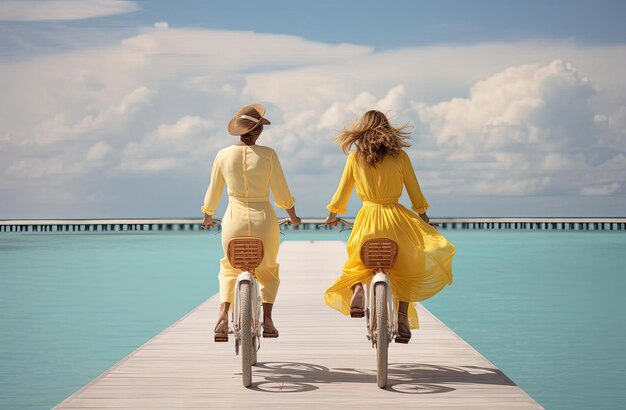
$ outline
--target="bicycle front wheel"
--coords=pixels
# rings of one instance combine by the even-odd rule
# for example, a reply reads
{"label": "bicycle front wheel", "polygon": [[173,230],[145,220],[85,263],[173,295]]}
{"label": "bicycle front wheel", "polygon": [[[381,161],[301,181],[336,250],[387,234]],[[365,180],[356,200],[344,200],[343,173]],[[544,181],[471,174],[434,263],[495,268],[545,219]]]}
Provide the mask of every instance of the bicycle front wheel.
{"label": "bicycle front wheel", "polygon": [[248,387],[252,384],[252,352],[253,346],[252,323],[251,301],[250,294],[250,283],[247,281],[241,281],[239,293],[240,301],[240,321],[241,343],[242,373],[242,378],[243,386]]}
{"label": "bicycle front wheel", "polygon": [[374,288],[375,298],[375,315],[377,326],[376,342],[377,368],[377,383],[379,388],[385,388],[387,383],[388,361],[388,347],[389,343],[387,301],[387,291],[385,283],[376,283]]}

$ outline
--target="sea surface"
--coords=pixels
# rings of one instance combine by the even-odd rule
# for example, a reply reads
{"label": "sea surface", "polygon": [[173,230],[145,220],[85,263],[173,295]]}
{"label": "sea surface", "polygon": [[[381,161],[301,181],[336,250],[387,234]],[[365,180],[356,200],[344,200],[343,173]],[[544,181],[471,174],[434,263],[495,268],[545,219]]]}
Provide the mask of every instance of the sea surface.
{"label": "sea surface", "polygon": [[[38,409],[52,407],[218,291],[215,268],[221,255],[220,237],[208,232],[179,232],[123,233],[0,233],[0,409]],[[626,233],[577,231],[447,231],[442,233],[458,247],[454,262],[454,283],[424,305],[548,409],[626,409]],[[289,231],[283,240],[345,240],[350,232],[326,231]]]}

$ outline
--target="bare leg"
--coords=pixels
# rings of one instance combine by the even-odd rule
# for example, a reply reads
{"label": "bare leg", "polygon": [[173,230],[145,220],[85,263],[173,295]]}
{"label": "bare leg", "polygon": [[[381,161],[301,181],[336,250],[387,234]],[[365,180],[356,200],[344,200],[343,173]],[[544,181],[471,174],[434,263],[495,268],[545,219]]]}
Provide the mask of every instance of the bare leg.
{"label": "bare leg", "polygon": [[361,283],[356,283],[358,284],[353,285],[351,289],[353,290],[353,296],[350,305],[350,311],[351,317],[359,318],[364,316],[365,294],[363,286]]}
{"label": "bare leg", "polygon": [[[409,306],[408,302],[399,301],[399,312],[405,315],[406,316],[408,312],[408,306]],[[407,319],[407,324],[408,322],[408,317]]]}
{"label": "bare leg", "polygon": [[220,304],[220,311],[218,316],[217,323],[214,330],[215,336],[215,341],[227,341],[228,335],[228,315],[230,304],[231,303],[225,302]]}
{"label": "bare leg", "polygon": [[397,340],[399,343],[402,339],[406,340],[405,344],[411,337],[410,325],[408,318],[408,309],[409,303],[407,302],[399,301],[398,318],[398,336]]}
{"label": "bare leg", "polygon": [[219,325],[220,327],[220,322],[224,321],[226,325],[226,329],[227,329],[228,323],[228,315],[230,304],[229,302],[225,302],[220,304],[220,309],[217,321],[216,331]]}
{"label": "bare leg", "polygon": [[263,303],[263,337],[278,337],[278,332],[274,325],[272,318],[272,314],[273,304],[269,303]]}

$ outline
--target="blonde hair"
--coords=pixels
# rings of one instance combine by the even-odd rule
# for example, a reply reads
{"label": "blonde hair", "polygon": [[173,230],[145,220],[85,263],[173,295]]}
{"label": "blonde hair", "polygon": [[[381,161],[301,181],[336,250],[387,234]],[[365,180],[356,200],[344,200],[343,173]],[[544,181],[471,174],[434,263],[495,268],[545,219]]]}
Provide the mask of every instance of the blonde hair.
{"label": "blonde hair", "polygon": [[398,155],[402,149],[411,146],[407,141],[411,134],[406,130],[411,127],[407,124],[397,127],[393,126],[389,121],[385,114],[376,110],[370,110],[364,114],[361,118],[353,123],[350,130],[344,129],[336,138],[343,152],[348,154],[353,144],[356,148],[355,156],[360,159],[366,161],[368,165],[374,167],[387,155]]}

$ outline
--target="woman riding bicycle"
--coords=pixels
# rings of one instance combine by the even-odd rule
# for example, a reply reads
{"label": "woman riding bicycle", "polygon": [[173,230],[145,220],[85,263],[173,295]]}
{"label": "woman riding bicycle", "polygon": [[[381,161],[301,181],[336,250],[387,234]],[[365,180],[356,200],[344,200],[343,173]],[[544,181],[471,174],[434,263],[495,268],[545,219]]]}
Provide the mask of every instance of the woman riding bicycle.
{"label": "woman riding bicycle", "polygon": [[[430,223],[425,211],[430,207],[421,191],[409,157],[403,149],[410,146],[407,142],[410,134],[405,129],[409,126],[394,127],[382,112],[372,110],[368,112],[348,130],[344,130],[337,138],[341,148],[348,156],[340,183],[330,203],[327,207],[330,212],[325,223],[337,224],[336,215],[346,213],[346,207],[354,186],[363,202],[354,222],[353,230],[347,243],[348,260],[344,265],[342,274],[325,293],[325,301],[327,305],[347,315],[361,318],[364,311],[365,295],[362,285],[372,278],[372,271],[362,263],[359,252],[364,241],[375,238],[389,238],[399,245],[397,261],[389,273],[394,299],[398,301],[398,342],[407,343],[411,336],[411,330],[418,327],[417,312],[411,302],[424,300],[436,294],[446,285],[452,282],[451,262],[456,249]],[[412,208],[419,216],[397,202],[405,186],[412,204]],[[354,144],[355,152],[348,153]]]}
{"label": "woman riding bicycle", "polygon": [[254,144],[262,133],[264,125],[269,125],[270,121],[264,118],[265,108],[258,103],[240,108],[228,125],[228,130],[231,135],[241,137],[239,142],[219,151],[213,163],[211,179],[201,210],[204,214],[202,225],[206,227],[216,225],[212,218],[218,205],[224,185],[226,183],[229,198],[229,202],[222,221],[222,245],[225,257],[220,260],[219,282],[220,288],[220,311],[214,332],[216,341],[228,341],[228,312],[234,297],[234,290],[239,270],[232,267],[226,255],[227,245],[232,238],[244,236],[252,236],[263,240],[264,254],[261,264],[256,268],[255,273],[260,285],[260,293],[263,304],[263,337],[278,337],[279,334],[272,321],[272,310],[279,284],[279,266],[276,262],[280,239],[280,233],[273,208],[269,200],[270,187],[276,205],[286,210],[289,215],[291,224],[298,225],[302,222],[296,214],[294,205],[295,200],[290,191],[286,181],[276,152],[271,148]]}

